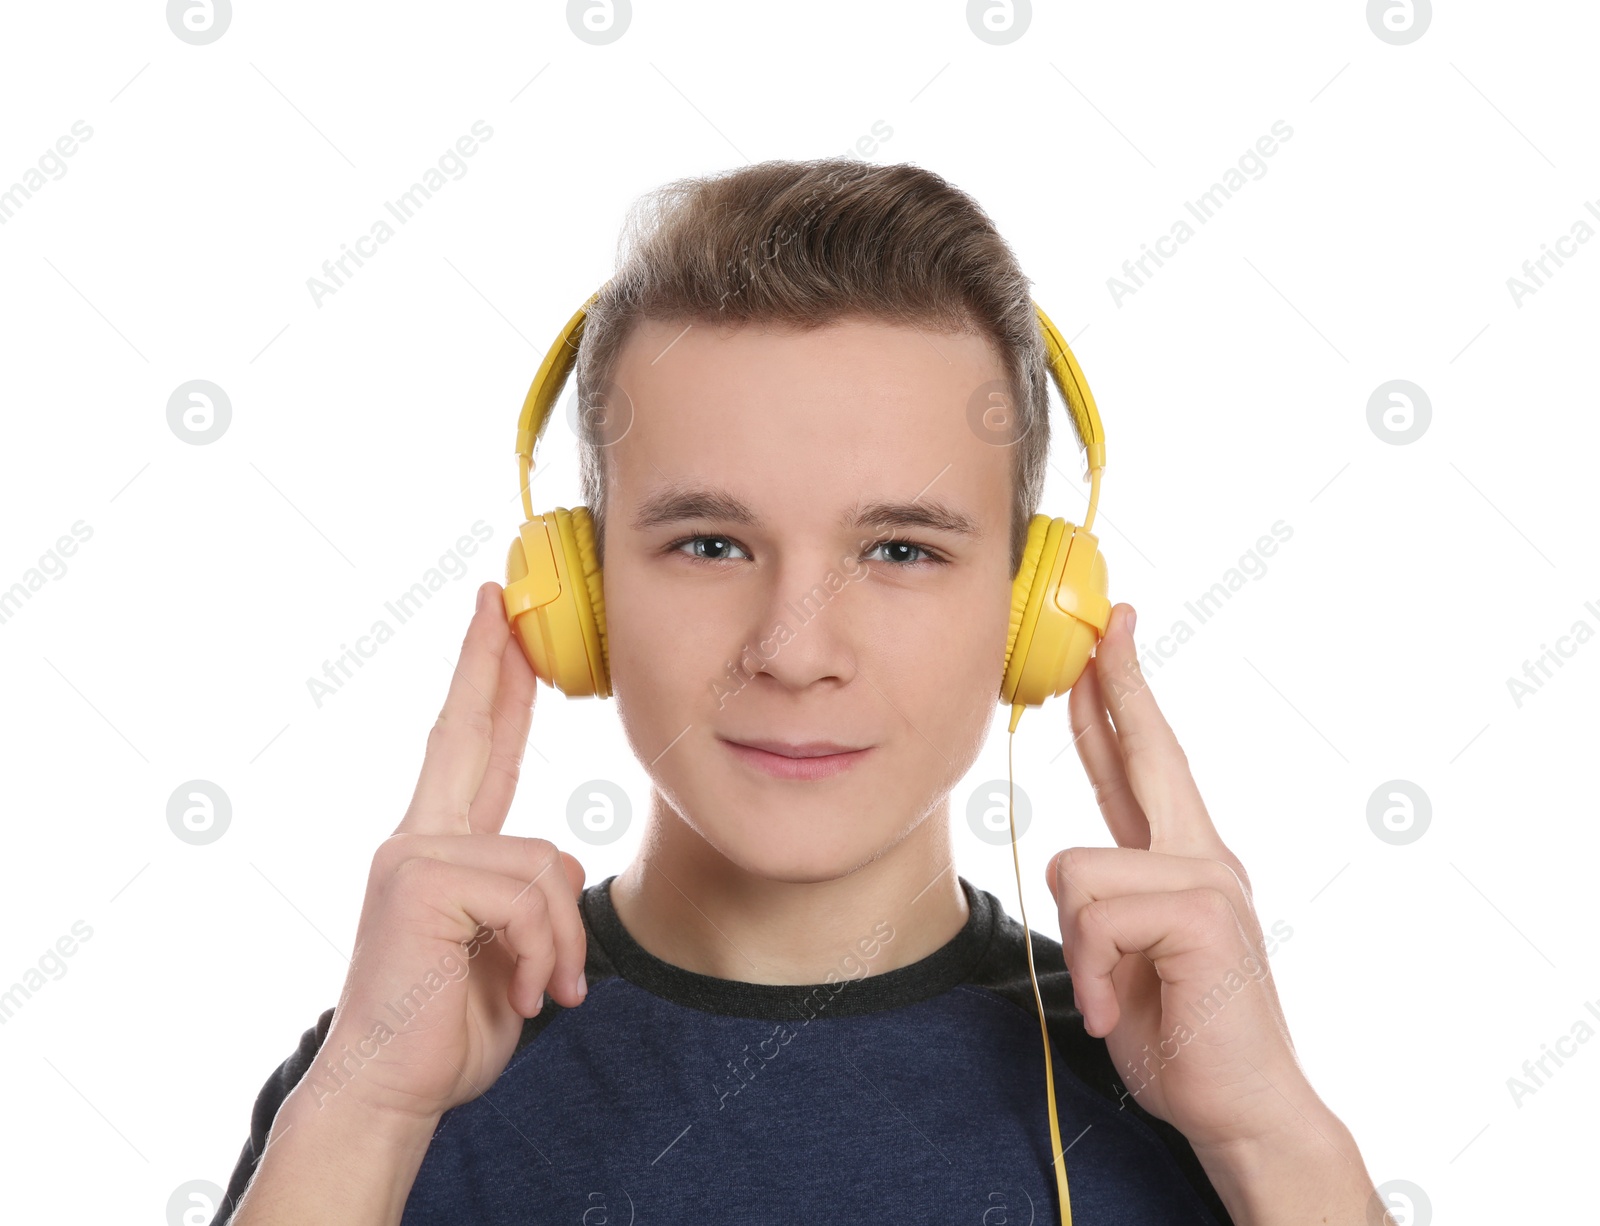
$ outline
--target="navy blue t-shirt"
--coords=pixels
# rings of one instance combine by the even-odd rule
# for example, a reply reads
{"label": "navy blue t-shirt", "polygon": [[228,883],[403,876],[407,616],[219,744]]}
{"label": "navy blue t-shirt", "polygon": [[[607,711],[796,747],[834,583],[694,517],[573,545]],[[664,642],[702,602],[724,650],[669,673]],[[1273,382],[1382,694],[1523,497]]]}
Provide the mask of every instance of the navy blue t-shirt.
{"label": "navy blue t-shirt", "polygon": [[[947,944],[912,964],[870,975],[871,955],[894,931],[884,922],[841,978],[813,986],[756,984],[701,975],[646,952],[622,925],[609,899],[612,877],[582,891],[588,996],[572,1010],[547,997],[498,1080],[481,1096],[442,1114],[405,1206],[403,1226],[534,1223],[809,1223],[842,1221],[1058,1224],[1041,1036],[1021,926],[990,893],[959,879],[970,906],[968,922]],[[1086,1034],[1058,942],[1033,932],[1033,952],[1052,1048],[1058,1114],[1075,1226],[1232,1226],[1225,1209],[1183,1134],[1144,1110],[1119,1078],[1103,1039]],[[213,1226],[227,1224],[252,1175],[278,1107],[316,1060],[335,1010],[329,1008],[268,1080],[255,1103],[251,1130]]]}

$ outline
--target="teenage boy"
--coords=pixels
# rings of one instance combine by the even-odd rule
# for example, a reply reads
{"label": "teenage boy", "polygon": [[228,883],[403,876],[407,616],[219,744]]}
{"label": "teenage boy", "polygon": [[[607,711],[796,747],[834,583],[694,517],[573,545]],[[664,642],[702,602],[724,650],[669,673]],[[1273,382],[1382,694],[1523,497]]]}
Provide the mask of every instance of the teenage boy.
{"label": "teenage boy", "polygon": [[[618,271],[590,306],[575,373],[582,404],[583,483],[602,567],[607,663],[623,733],[653,783],[639,850],[626,870],[589,887],[578,859],[544,839],[502,835],[531,719],[535,678],[507,626],[499,586],[484,584],[407,813],[375,855],[342,996],[265,1084],[218,1222],[259,1223],[1059,1221],[1028,942],[1052,1044],[1055,1092],[1075,1223],[1366,1223],[1373,1189],[1352,1137],[1301,1072],[1265,958],[1247,875],[1206,812],[1180,747],[1140,673],[1125,603],[1068,699],[1075,744],[1116,847],[1065,849],[1047,867],[1062,940],[1029,932],[955,870],[948,800],[988,737],[1005,658],[1013,576],[1041,493],[1049,436],[1042,341],[1026,277],[972,198],[923,168],[826,161],[769,163],[667,185],[633,215]],[[998,388],[1017,415],[1000,447],[976,424]]]}

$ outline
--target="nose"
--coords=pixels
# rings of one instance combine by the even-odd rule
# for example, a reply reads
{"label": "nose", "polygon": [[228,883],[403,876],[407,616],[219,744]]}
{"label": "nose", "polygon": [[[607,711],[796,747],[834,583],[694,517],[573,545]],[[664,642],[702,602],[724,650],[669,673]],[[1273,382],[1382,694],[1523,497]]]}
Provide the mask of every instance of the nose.
{"label": "nose", "polygon": [[868,569],[855,558],[809,552],[789,557],[769,572],[754,598],[739,666],[756,681],[798,691],[822,680],[847,685],[856,675],[861,601],[852,599],[854,587],[870,580]]}

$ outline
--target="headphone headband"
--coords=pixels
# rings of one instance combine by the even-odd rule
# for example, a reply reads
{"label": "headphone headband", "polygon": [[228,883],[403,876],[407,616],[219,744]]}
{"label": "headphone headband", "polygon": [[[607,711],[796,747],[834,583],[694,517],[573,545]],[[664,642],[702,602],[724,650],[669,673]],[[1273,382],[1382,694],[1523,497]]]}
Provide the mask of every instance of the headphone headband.
{"label": "headphone headband", "polygon": [[[519,417],[516,446],[525,519],[534,519],[529,485],[534,450],[549,421],[555,403],[575,364],[589,309],[598,298],[600,291],[595,291],[573,315],[548,350],[530,386]],[[1077,361],[1060,332],[1038,304],[1033,303],[1045,343],[1050,373],[1071,413],[1085,447],[1091,481],[1105,467],[1105,434],[1093,395]]]}

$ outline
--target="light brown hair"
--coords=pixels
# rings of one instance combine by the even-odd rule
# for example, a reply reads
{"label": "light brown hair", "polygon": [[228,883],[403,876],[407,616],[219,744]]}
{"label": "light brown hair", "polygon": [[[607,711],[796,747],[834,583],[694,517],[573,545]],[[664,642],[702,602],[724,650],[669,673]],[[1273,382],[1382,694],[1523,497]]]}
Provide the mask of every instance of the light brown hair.
{"label": "light brown hair", "polygon": [[1046,354],[1028,285],[1012,251],[975,199],[931,171],[909,164],[876,165],[836,157],[803,161],[774,160],[711,176],[678,179],[649,192],[631,207],[619,243],[618,269],[589,310],[574,372],[580,406],[601,406],[579,413],[581,490],[595,522],[597,548],[603,559],[606,485],[605,441],[600,422],[613,409],[604,393],[628,336],[640,320],[734,326],[746,323],[776,324],[806,330],[845,319],[862,317],[961,333],[980,332],[994,345],[1009,383],[1014,480],[1010,539],[1012,574],[1018,569],[1029,523],[1042,496],[1049,439]]}

